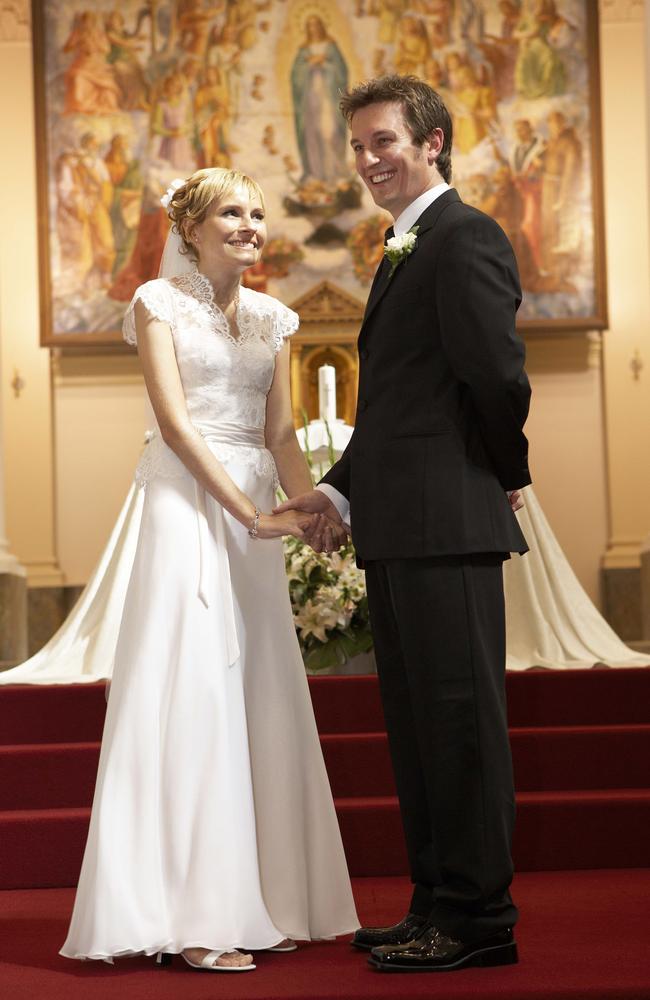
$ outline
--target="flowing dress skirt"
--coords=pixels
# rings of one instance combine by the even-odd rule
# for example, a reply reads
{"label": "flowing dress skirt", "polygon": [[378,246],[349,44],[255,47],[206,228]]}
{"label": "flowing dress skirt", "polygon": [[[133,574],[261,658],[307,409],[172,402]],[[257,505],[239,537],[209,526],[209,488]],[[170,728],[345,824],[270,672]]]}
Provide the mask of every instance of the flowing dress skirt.
{"label": "flowing dress skirt", "polygon": [[[141,527],[119,635],[88,839],[69,933],[61,953],[72,958],[104,958],[137,953],[178,952],[187,947],[263,949],[284,938],[314,939],[352,932],[358,925],[342,844],[291,614],[281,540],[251,540],[243,527],[207,496],[205,533],[201,544],[195,480],[189,474],[175,479],[156,478],[147,483]],[[272,509],[273,483],[243,463],[227,462],[227,472],[263,511]],[[224,619],[229,597],[218,569],[225,539],[240,656],[229,665]],[[207,607],[198,595],[201,575],[207,591]]]}

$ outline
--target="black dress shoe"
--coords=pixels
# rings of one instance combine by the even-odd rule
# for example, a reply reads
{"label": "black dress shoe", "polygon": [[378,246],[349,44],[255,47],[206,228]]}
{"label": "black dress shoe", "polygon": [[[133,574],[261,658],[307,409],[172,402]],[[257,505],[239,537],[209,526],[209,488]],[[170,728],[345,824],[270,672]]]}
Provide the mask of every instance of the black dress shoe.
{"label": "black dress shoe", "polygon": [[415,940],[399,947],[378,947],[372,950],[369,962],[375,968],[382,971],[430,971],[434,972],[453,971],[470,966],[492,966],[516,964],[518,960],[517,949],[512,930],[508,929],[471,944],[464,943],[444,934],[434,926],[428,925],[421,935]]}
{"label": "black dress shoe", "polygon": [[424,927],[427,926],[427,918],[408,913],[404,919],[395,925],[389,927],[367,928],[361,928],[355,932],[351,944],[360,949],[369,950],[381,946],[388,946],[402,945],[412,941],[420,936]]}

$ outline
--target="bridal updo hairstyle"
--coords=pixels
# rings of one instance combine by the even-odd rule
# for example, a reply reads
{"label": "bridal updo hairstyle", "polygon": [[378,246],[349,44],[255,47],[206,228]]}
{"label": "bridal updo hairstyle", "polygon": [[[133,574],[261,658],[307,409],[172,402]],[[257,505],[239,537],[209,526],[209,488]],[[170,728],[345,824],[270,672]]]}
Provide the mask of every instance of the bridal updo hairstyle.
{"label": "bridal updo hairstyle", "polygon": [[354,114],[362,108],[376,103],[397,103],[401,105],[407,125],[416,146],[421,146],[436,128],[440,128],[444,136],[442,149],[436,161],[436,167],[445,182],[451,183],[452,120],[440,95],[421,79],[411,75],[389,75],[362,83],[343,95],[339,107],[349,125]]}
{"label": "bridal updo hairstyle", "polygon": [[188,233],[192,225],[203,222],[213,201],[223,201],[237,189],[242,187],[251,197],[257,197],[264,208],[264,198],[262,190],[252,178],[236,170],[219,167],[199,169],[187,179],[174,193],[169,203],[167,211],[175,232],[180,236],[183,244],[181,252],[197,259],[197,251],[189,239]]}

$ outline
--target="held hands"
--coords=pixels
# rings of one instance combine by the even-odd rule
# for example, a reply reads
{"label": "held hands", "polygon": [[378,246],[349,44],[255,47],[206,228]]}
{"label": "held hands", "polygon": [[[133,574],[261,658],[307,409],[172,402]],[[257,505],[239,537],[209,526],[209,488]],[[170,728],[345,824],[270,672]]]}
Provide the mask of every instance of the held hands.
{"label": "held hands", "polygon": [[522,497],[521,492],[516,490],[506,492],[509,503],[513,513],[524,507],[524,501]]}
{"label": "held hands", "polygon": [[260,515],[257,533],[258,539],[270,539],[289,535],[293,535],[300,539],[306,538],[306,534],[312,527],[314,515],[295,510],[290,510],[280,514],[273,513]]}
{"label": "held hands", "polygon": [[311,518],[309,526],[305,528],[304,533],[301,537],[317,552],[334,552],[347,541],[348,533],[336,508],[325,494],[317,489],[288,500],[274,509],[274,517],[284,516],[286,512],[301,512],[309,514]]}

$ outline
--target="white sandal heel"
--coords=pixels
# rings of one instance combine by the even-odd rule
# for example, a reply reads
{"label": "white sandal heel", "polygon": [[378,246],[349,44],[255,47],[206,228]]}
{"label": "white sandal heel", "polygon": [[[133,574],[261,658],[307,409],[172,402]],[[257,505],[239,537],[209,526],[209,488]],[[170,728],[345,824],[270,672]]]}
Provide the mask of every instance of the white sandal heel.
{"label": "white sandal heel", "polygon": [[294,952],[298,947],[295,941],[291,939],[285,939],[286,943],[280,942],[278,945],[264,949],[269,952],[284,953]]}
{"label": "white sandal heel", "polygon": [[[256,970],[256,965],[252,963],[240,966],[233,966],[215,965],[214,962],[223,955],[231,953],[229,950],[213,950],[208,952],[198,964],[193,962],[182,952],[180,953],[185,962],[192,968],[199,971],[220,972],[241,972]],[[156,960],[156,964],[160,967],[171,966],[173,956],[169,953],[157,953]]]}

